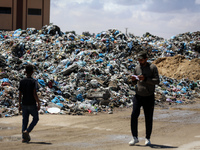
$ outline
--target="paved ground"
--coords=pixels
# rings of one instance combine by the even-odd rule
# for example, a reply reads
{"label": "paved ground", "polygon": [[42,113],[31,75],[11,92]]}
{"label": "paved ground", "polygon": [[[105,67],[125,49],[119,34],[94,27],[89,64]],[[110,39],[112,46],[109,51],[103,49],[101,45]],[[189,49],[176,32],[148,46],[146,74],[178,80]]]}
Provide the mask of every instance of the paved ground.
{"label": "paved ground", "polygon": [[120,110],[115,110],[113,114],[108,114],[100,113],[96,115],[75,116],[69,115],[40,115],[40,120],[38,124],[31,134],[31,141],[29,144],[21,143],[21,121],[22,117],[20,116],[9,118],[0,118],[0,150],[21,150],[25,149],[36,150],[58,150],[108,150],[153,150],[151,149],[160,150],[166,149],[175,150],[200,150],[200,104],[192,104],[194,105],[180,106],[172,109],[166,109],[156,108],[154,115],[154,126],[151,140],[152,144],[151,146],[144,146],[144,139],[145,133],[143,112],[141,110],[141,115],[139,121],[139,138],[140,142],[134,146],[129,146],[128,143],[131,139],[130,124],[130,120],[131,108]]}

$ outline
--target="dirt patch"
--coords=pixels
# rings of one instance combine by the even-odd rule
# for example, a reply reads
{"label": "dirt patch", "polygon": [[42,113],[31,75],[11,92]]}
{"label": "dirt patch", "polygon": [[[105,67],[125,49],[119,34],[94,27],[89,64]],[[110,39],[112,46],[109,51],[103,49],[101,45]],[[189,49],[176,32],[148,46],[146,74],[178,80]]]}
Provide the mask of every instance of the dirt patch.
{"label": "dirt patch", "polygon": [[[114,114],[99,113],[96,115],[74,116],[70,115],[40,115],[40,120],[37,125],[31,133],[31,140],[29,144],[23,143],[21,141],[21,116],[6,118],[1,118],[1,122],[0,125],[3,129],[0,134],[0,144],[1,150],[12,150],[10,149],[19,150],[25,149],[36,150],[58,150],[92,150],[96,149],[101,150],[152,150],[161,150],[165,149],[174,150],[182,150],[199,149],[200,145],[199,140],[200,136],[198,132],[200,129],[200,119],[199,110],[194,110],[194,108],[200,108],[199,104],[194,104],[175,108],[173,109],[164,109],[156,108],[154,114],[154,125],[151,140],[152,146],[144,146],[145,134],[145,127],[143,110],[141,113],[138,122],[139,123],[138,128],[139,142],[134,146],[129,146],[128,143],[132,137],[130,129],[130,123],[132,108],[114,109]],[[6,126],[11,128],[4,128]]]}
{"label": "dirt patch", "polygon": [[173,57],[169,57],[159,58],[153,62],[157,67],[160,75],[161,75],[172,78],[177,79],[184,79],[182,78],[188,79],[194,81],[200,80],[200,73],[199,75],[200,69],[200,59],[195,58],[197,59],[189,60],[185,58],[186,57],[179,55],[177,55]]}

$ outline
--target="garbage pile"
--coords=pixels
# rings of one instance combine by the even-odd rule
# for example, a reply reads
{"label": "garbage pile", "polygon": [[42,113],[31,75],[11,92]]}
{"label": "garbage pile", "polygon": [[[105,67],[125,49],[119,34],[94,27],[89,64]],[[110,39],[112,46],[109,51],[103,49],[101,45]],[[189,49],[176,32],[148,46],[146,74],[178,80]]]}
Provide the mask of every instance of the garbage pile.
{"label": "garbage pile", "polygon": [[[199,49],[194,46],[200,38],[199,33],[188,33],[190,36],[185,39],[185,34],[180,36],[174,37],[168,40],[146,33],[141,37],[137,37],[133,35],[126,35],[117,29],[113,29],[106,31],[102,31],[95,36],[89,35],[78,35],[69,32],[63,33],[58,26],[54,25],[44,26],[40,31],[33,28],[29,28],[25,30],[19,29],[15,31],[0,31],[0,113],[1,117],[7,117],[19,115],[18,108],[18,93],[19,81],[25,77],[24,70],[26,65],[30,64],[34,65],[35,71],[33,76],[38,82],[38,94],[41,104],[40,114],[48,113],[53,114],[64,114],[81,115],[85,113],[91,113],[95,114],[102,112],[112,114],[115,107],[130,107],[132,103],[131,99],[135,93],[135,88],[130,83],[130,75],[133,74],[134,69],[137,64],[136,54],[142,50],[146,50],[150,56],[149,61],[153,63],[156,60],[161,57],[170,57],[178,55],[181,52],[188,60],[199,59]],[[186,103],[200,97],[199,93],[200,83],[199,79],[195,81],[187,79],[179,79],[166,77],[161,75],[161,84],[156,87],[157,102]],[[180,42],[184,42],[184,48],[180,47]]]}

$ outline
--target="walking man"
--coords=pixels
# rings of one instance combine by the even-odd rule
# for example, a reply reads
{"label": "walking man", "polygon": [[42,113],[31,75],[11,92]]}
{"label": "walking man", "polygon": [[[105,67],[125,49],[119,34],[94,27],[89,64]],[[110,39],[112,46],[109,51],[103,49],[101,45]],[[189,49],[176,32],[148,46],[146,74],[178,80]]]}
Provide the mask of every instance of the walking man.
{"label": "walking man", "polygon": [[[23,116],[22,123],[22,142],[29,142],[31,139],[29,134],[33,129],[38,122],[39,120],[38,110],[40,110],[40,104],[36,90],[37,86],[37,81],[31,77],[33,73],[33,66],[31,65],[27,65],[26,68],[25,72],[27,77],[23,79],[20,81],[19,90],[19,111],[23,110],[22,111],[22,118]],[[29,121],[29,117],[30,113],[32,115],[33,119],[29,126],[28,125]]]}
{"label": "walking man", "polygon": [[131,130],[133,138],[129,143],[130,146],[134,145],[139,142],[138,137],[138,118],[140,114],[140,108],[143,107],[145,119],[146,134],[145,145],[151,145],[150,138],[152,132],[153,120],[154,105],[155,99],[154,97],[155,87],[156,84],[159,84],[159,76],[157,67],[153,64],[147,62],[148,58],[146,52],[143,51],[138,54],[138,60],[139,64],[135,67],[134,75],[132,75],[132,81],[136,86],[136,94],[133,99],[133,109],[131,117]]}

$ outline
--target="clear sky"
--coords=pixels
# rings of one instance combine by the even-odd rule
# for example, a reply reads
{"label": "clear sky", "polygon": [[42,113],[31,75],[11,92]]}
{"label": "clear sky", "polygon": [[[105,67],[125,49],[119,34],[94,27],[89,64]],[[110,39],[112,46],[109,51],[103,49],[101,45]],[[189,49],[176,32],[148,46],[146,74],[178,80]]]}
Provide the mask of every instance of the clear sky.
{"label": "clear sky", "polygon": [[52,23],[59,26],[63,32],[68,31],[74,31],[78,34],[82,34],[82,32],[97,33],[111,29],[115,28],[125,33],[127,28],[128,33],[131,33],[137,36],[141,36],[145,33],[148,32],[154,35],[162,37],[167,39],[175,35],[182,33],[189,32],[193,32],[200,31],[200,0],[51,0],[50,21]]}

